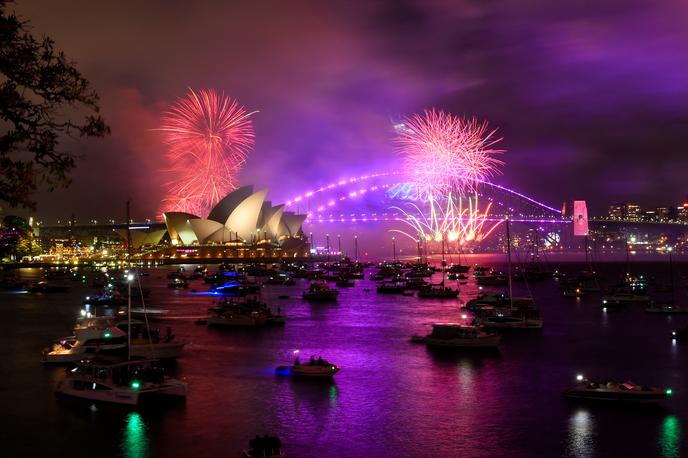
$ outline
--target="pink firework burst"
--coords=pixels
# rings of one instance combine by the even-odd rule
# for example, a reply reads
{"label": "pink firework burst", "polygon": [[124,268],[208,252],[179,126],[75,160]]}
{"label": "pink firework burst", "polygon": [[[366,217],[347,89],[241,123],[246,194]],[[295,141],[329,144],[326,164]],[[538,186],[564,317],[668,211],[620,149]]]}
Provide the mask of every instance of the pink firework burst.
{"label": "pink firework burst", "polygon": [[168,148],[168,157],[172,165],[168,171],[173,178],[168,185],[168,193],[163,202],[163,211],[183,211],[205,217],[213,205],[228,193],[237,187],[237,176],[254,144],[254,133],[250,116],[256,112],[249,112],[235,100],[213,90],[205,90],[195,91],[190,88],[185,98],[181,98],[164,115],[160,129],[164,134],[164,140]]}
{"label": "pink firework burst", "polygon": [[453,192],[461,194],[475,190],[476,184],[500,173],[499,168],[505,163],[494,156],[505,152],[492,147],[502,139],[495,137],[496,130],[490,130],[486,122],[481,122],[474,118],[462,118],[440,110],[425,110],[423,115],[417,114],[405,119],[403,123],[397,126],[397,147],[404,160],[404,170],[411,177],[416,189],[417,196],[424,200],[435,198]]}

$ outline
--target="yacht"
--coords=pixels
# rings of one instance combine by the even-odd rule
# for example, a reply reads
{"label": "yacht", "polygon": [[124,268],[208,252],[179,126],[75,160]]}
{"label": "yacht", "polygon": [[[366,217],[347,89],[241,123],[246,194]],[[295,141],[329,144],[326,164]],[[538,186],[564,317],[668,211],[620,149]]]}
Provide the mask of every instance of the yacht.
{"label": "yacht", "polygon": [[683,307],[677,306],[672,302],[656,302],[652,301],[646,309],[645,307],[645,312],[650,313],[673,314],[688,313],[688,307]]}
{"label": "yacht", "polygon": [[563,396],[567,397],[587,400],[604,401],[631,402],[652,402],[663,399],[672,394],[672,390],[641,386],[631,382],[605,382],[601,383],[587,380],[579,375],[578,379],[580,383],[571,389],[564,391]]}
{"label": "yacht", "polygon": [[586,294],[585,293],[583,289],[579,287],[574,287],[576,288],[567,288],[563,289],[563,296],[566,297],[571,297],[578,298],[582,297]]}
{"label": "yacht", "polygon": [[313,301],[336,301],[339,294],[338,290],[328,287],[326,283],[314,282],[310,284],[309,290],[303,292],[302,297],[304,300]]}
{"label": "yacht", "polygon": [[338,287],[353,287],[356,285],[355,284],[353,280],[342,277],[341,277],[336,281],[335,285]]}
{"label": "yacht", "polygon": [[133,320],[129,323],[112,317],[103,316],[79,319],[75,326],[73,336],[65,337],[43,351],[43,362],[49,364],[67,364],[104,354],[126,354],[128,341],[127,330],[131,329],[132,336],[129,352],[132,356],[161,359],[173,359],[178,358],[187,343],[176,340],[169,327],[165,335],[161,336],[158,331],[154,330],[149,331],[144,322]]}
{"label": "yacht", "polygon": [[276,369],[276,373],[280,375],[287,375],[303,377],[331,378],[341,369],[336,365],[331,363],[321,358],[316,359],[312,356],[307,364],[302,364],[297,356],[292,366],[278,366]]}
{"label": "yacht", "polygon": [[95,357],[97,353],[118,353],[122,354],[126,351],[127,343],[127,334],[115,326],[101,325],[95,325],[83,328],[74,328],[75,335],[63,338],[54,343],[52,346],[44,349],[43,354],[42,362],[46,364],[67,364],[76,362],[89,357]]}
{"label": "yacht", "polygon": [[425,298],[448,299],[457,298],[459,294],[459,290],[444,286],[443,283],[439,285],[429,285],[424,287],[419,290],[418,295],[419,298]]}
{"label": "yacht", "polygon": [[68,285],[64,285],[52,283],[43,280],[36,283],[27,290],[32,293],[53,293],[66,292],[72,288]]}
{"label": "yacht", "polygon": [[275,315],[266,304],[253,299],[249,299],[241,302],[233,301],[226,301],[208,310],[213,314],[207,320],[208,326],[245,327],[258,327],[272,325],[283,325],[285,322],[284,318],[279,312]]}
{"label": "yacht", "polygon": [[445,348],[497,348],[502,337],[498,334],[484,331],[480,326],[458,324],[456,323],[438,323],[432,325],[432,333],[425,336],[413,336],[411,341],[419,343],[425,343],[428,347]]}
{"label": "yacht", "polygon": [[651,299],[645,294],[638,294],[623,292],[613,292],[603,296],[602,299],[602,307],[621,306],[630,304],[635,303],[648,303]]}
{"label": "yacht", "polygon": [[188,288],[188,283],[185,278],[181,277],[176,277],[172,279],[172,280],[168,285],[169,288],[180,289],[184,289]]}
{"label": "yacht", "polygon": [[131,405],[137,405],[145,398],[157,396],[172,396],[186,398],[187,384],[182,381],[166,376],[162,367],[155,360],[133,359],[117,359],[100,357],[92,360],[82,360],[70,371],[65,379],[60,381],[56,388],[56,393],[60,395],[97,401]]}
{"label": "yacht", "polygon": [[501,311],[496,311],[493,313],[479,316],[474,319],[474,324],[482,326],[487,329],[541,329],[543,326],[543,321],[540,316],[539,311],[533,308],[518,309],[505,313]]}
{"label": "yacht", "polygon": [[404,283],[398,282],[385,282],[379,285],[378,285],[376,289],[377,293],[384,294],[399,294],[403,293],[406,288]]}

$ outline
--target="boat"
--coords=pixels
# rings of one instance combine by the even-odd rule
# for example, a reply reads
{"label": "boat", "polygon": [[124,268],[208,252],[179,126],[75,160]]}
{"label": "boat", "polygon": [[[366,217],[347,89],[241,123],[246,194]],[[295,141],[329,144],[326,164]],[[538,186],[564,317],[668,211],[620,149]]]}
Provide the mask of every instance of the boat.
{"label": "boat", "polygon": [[376,289],[377,293],[384,294],[399,294],[403,293],[406,288],[404,283],[398,282],[385,282],[379,285],[378,285]]}
{"label": "boat", "polygon": [[480,326],[451,323],[437,323],[432,325],[432,332],[425,336],[413,336],[412,341],[418,343],[425,343],[428,347],[445,348],[497,348],[501,339],[501,335],[491,332],[487,332]]}
{"label": "boat", "polygon": [[470,268],[470,266],[458,264],[452,264],[447,268],[447,272],[449,273],[458,274],[464,274],[469,272]]}
{"label": "boat", "polygon": [[420,289],[418,292],[418,298],[424,298],[447,299],[457,298],[459,294],[459,289],[453,289],[442,284],[438,285],[429,285]]}
{"label": "boat", "polygon": [[508,284],[508,279],[506,275],[499,273],[492,273],[494,274],[476,276],[476,283],[480,286],[503,286]]}
{"label": "boat", "polygon": [[341,278],[341,277],[336,281],[335,285],[338,287],[354,287],[355,285],[354,281],[346,278]]}
{"label": "boat", "polygon": [[602,297],[602,306],[605,307],[618,306],[622,306],[635,303],[647,303],[651,301],[648,295],[642,294],[638,294],[622,292],[613,292]]}
{"label": "boat", "polygon": [[253,299],[249,299],[241,302],[233,301],[226,301],[208,310],[213,314],[207,318],[207,322],[208,326],[240,327],[259,327],[273,325],[281,325],[285,324],[285,318],[281,315],[279,306],[277,314],[273,314],[271,310],[266,304]]}
{"label": "boat", "polygon": [[672,302],[656,302],[652,301],[646,309],[645,307],[645,312],[650,313],[675,314],[688,313],[688,307],[683,307],[677,306]]}
{"label": "boat", "polygon": [[590,381],[579,375],[577,377],[579,383],[574,387],[563,392],[564,397],[586,400],[601,401],[632,402],[654,402],[665,398],[673,393],[673,389],[663,389],[659,388],[642,386],[631,382],[598,382]]}
{"label": "boat", "polygon": [[188,288],[188,283],[185,278],[181,277],[176,277],[172,279],[172,280],[168,285],[169,288],[180,289],[184,289]]}
{"label": "boat", "polygon": [[302,364],[297,355],[292,366],[278,366],[275,372],[279,375],[288,375],[300,377],[327,378],[333,377],[341,369],[336,365],[325,360],[320,357],[317,359],[312,355],[308,363]]}
{"label": "boat", "polygon": [[[127,353],[127,346],[130,342],[129,353],[133,356],[160,359],[173,359],[178,358],[187,343],[176,340],[171,328],[167,328],[166,334],[162,335],[156,330],[148,330],[144,322],[136,320],[128,322],[109,316],[83,318],[78,320],[74,328],[74,335],[60,339],[51,346],[43,350],[43,363],[50,364],[67,364],[105,354],[123,355]],[[127,339],[127,331],[131,332],[132,338]]]}
{"label": "boat", "polygon": [[81,328],[75,328],[75,335],[67,337],[61,338],[50,347],[44,349],[42,353],[42,362],[45,364],[67,364],[76,362],[91,357],[95,357],[97,353],[125,353],[127,346],[127,334],[115,326],[110,326],[103,322],[103,325],[95,324]]}
{"label": "boat", "polygon": [[563,296],[566,297],[570,297],[579,298],[584,296],[585,292],[580,288],[565,288],[563,291]]}
{"label": "boat", "polygon": [[44,280],[36,283],[27,290],[32,293],[56,293],[69,291],[71,287],[67,285],[62,285],[48,282]]}
{"label": "boat", "polygon": [[681,342],[682,341],[688,341],[688,326],[685,326],[687,327],[679,328],[671,332],[671,336],[672,340]]}
{"label": "boat", "polygon": [[99,357],[91,360],[82,360],[70,371],[65,379],[58,382],[56,393],[60,395],[97,401],[131,405],[137,405],[145,398],[157,396],[172,396],[186,398],[187,384],[182,381],[166,376],[162,367],[156,360],[136,359],[118,359]]}
{"label": "boat", "polygon": [[525,307],[505,313],[501,311],[495,311],[492,313],[479,315],[474,320],[474,324],[482,326],[487,329],[542,329],[543,322],[537,309]]}
{"label": "boat", "polygon": [[257,436],[249,442],[249,448],[242,451],[244,458],[277,458],[285,456],[282,448],[280,439],[278,437],[265,435],[264,437]]}
{"label": "boat", "polygon": [[304,300],[313,301],[336,301],[339,294],[338,290],[331,288],[325,283],[317,282],[312,282],[308,290],[303,292],[302,297]]}

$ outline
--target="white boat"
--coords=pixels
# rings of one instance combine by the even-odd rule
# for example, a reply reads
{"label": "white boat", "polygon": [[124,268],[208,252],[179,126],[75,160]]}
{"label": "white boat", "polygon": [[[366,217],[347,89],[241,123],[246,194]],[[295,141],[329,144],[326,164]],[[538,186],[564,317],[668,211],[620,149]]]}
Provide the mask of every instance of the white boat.
{"label": "white boat", "polygon": [[98,358],[91,360],[84,360],[78,363],[76,367],[70,371],[67,377],[58,383],[56,390],[57,394],[96,401],[133,405],[137,405],[144,397],[161,396],[167,396],[186,397],[187,383],[164,375],[163,369],[154,360],[119,360]]}
{"label": "white boat", "polygon": [[111,352],[122,352],[126,350],[127,344],[127,334],[114,326],[100,326],[88,328],[75,328],[75,335],[63,338],[59,340],[50,347],[43,350],[43,357],[42,362],[48,364],[67,364],[79,361],[86,358],[93,357],[100,352],[106,353]]}
{"label": "white boat", "polygon": [[[125,321],[119,321],[113,317],[101,317],[79,318],[74,329],[74,336],[65,337],[43,351],[43,362],[50,364],[67,364],[94,357],[98,354],[126,354],[128,341],[127,334],[124,330],[129,328],[129,324]],[[145,332],[141,329],[144,325],[142,321],[131,320],[132,338],[129,352],[132,356],[159,359],[173,359],[179,357],[187,342],[176,341],[170,330],[167,335],[161,336],[154,332]]]}
{"label": "white boat", "polygon": [[425,343],[428,347],[447,348],[497,348],[502,337],[498,334],[484,331],[482,327],[470,325],[466,325],[454,323],[438,323],[432,325],[433,328],[432,333],[425,336],[416,336],[412,337],[412,341],[419,343]]}

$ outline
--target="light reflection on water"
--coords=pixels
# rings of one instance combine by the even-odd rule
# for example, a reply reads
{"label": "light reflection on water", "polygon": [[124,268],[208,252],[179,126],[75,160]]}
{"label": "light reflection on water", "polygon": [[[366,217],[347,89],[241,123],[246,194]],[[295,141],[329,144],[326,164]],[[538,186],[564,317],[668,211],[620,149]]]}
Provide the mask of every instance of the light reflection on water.
{"label": "light reflection on water", "polygon": [[148,456],[148,438],[145,424],[140,414],[136,412],[131,412],[126,415],[121,446],[122,450],[122,455],[127,458],[143,458]]}
{"label": "light reflection on water", "polygon": [[568,437],[566,451],[566,456],[585,457],[590,457],[594,456],[595,446],[594,434],[595,422],[593,417],[587,409],[581,408],[574,411],[569,419],[568,426]]}
{"label": "light reflection on water", "polygon": [[660,434],[659,447],[661,455],[666,458],[680,457],[681,433],[680,423],[677,417],[673,415],[666,417],[662,424]]}

